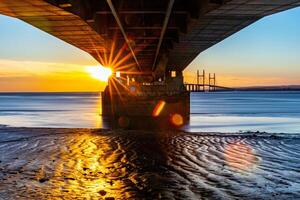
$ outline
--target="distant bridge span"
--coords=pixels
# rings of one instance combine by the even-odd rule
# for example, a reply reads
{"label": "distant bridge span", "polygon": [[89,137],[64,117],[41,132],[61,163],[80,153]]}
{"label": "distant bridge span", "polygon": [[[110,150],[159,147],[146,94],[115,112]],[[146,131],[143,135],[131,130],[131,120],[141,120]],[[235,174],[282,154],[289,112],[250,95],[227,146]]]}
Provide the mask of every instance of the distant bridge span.
{"label": "distant bridge span", "polygon": [[213,91],[211,92],[218,91],[233,91],[236,89],[234,88],[233,88],[222,86],[211,84],[194,84],[186,83],[184,84],[187,90],[187,91],[192,92],[206,92],[206,91],[210,92]]}
{"label": "distant bridge span", "polygon": [[[122,66],[111,66],[128,70],[138,69],[144,72],[150,72],[157,78],[163,76],[166,71],[181,71],[187,67],[198,54],[236,32],[265,16],[299,6],[300,0],[175,0],[0,0],[0,14],[18,18],[56,37],[89,53],[103,65],[111,64],[109,60],[111,48],[120,49],[125,42],[127,50],[120,52],[120,59],[123,58]],[[114,46],[111,41],[116,41]]]}

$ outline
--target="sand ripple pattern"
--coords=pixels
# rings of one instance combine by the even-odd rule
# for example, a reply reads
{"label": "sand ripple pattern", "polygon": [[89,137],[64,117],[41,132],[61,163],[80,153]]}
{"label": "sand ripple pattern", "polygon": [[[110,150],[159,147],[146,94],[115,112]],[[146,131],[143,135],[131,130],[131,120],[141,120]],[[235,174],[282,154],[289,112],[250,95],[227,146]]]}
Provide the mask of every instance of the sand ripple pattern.
{"label": "sand ripple pattern", "polygon": [[0,131],[0,199],[104,199],[108,200],[117,199],[300,199],[300,138],[296,135],[279,135],[281,136],[246,134],[218,134],[158,133],[135,131],[112,131],[81,129],[38,129],[8,128],[2,127]]}

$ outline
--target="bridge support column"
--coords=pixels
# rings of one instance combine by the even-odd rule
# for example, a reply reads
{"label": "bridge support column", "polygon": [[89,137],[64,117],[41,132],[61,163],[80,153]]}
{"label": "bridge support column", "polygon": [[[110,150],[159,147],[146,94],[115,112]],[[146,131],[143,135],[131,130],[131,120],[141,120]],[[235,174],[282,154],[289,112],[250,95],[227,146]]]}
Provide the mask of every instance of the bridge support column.
{"label": "bridge support column", "polygon": [[103,116],[109,117],[112,126],[115,127],[139,129],[152,128],[177,128],[182,126],[189,121],[190,109],[190,94],[185,88],[182,81],[182,77],[177,77],[175,78],[169,77],[163,82],[156,82],[149,84],[134,82],[128,84],[114,78],[109,79],[109,83],[102,95],[102,112]]}

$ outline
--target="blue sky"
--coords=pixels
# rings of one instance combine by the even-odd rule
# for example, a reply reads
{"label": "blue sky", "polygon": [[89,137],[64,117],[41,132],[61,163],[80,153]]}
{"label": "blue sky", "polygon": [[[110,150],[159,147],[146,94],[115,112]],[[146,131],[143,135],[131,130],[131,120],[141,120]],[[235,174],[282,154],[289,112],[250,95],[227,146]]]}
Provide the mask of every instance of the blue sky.
{"label": "blue sky", "polygon": [[300,7],[266,17],[251,25],[214,46],[199,55],[193,62],[186,71],[194,71],[198,68],[204,68],[212,72],[227,76],[254,77],[259,77],[279,79],[291,79],[291,84],[300,83]]}
{"label": "blue sky", "polygon": [[[193,73],[198,69],[206,69],[207,71],[217,73],[219,84],[236,86],[237,85],[277,85],[300,84],[300,7],[280,13],[266,17],[210,48],[198,56],[185,71],[186,81],[191,81],[196,80]],[[26,82],[32,75],[33,81],[42,79],[46,76],[47,72],[55,73],[74,74],[74,72],[85,71],[80,66],[96,65],[95,60],[86,53],[21,21],[15,19],[0,15],[0,85],[4,75],[13,85],[16,78],[15,74],[19,74],[26,73]],[[22,83],[22,76],[19,76],[18,83]],[[18,66],[15,70],[11,69],[15,66]],[[5,86],[1,85],[0,90]],[[23,65],[26,70],[22,70]],[[72,65],[77,66],[72,69]],[[26,90],[26,87],[20,90]]]}
{"label": "blue sky", "polygon": [[62,62],[81,63],[85,61],[90,62],[91,59],[89,55],[78,49],[46,33],[19,20],[14,19],[6,16],[0,15],[0,45],[0,59],[24,60],[37,61]]}

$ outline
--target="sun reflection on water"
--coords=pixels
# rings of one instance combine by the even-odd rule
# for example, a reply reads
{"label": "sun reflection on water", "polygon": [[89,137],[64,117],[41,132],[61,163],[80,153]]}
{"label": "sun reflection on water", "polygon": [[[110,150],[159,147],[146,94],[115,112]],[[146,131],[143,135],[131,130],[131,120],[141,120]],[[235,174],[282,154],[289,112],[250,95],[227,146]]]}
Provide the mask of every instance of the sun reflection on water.
{"label": "sun reflection on water", "polygon": [[[122,149],[119,145],[117,152],[113,146],[107,142],[105,137],[95,141],[87,135],[83,136],[77,136],[72,139],[70,138],[71,145],[62,148],[57,156],[52,175],[48,173],[46,167],[40,170],[38,180],[50,179],[46,184],[51,187],[51,195],[57,197],[71,198],[80,197],[88,199],[99,199],[103,198],[112,199],[124,199],[124,192],[122,189],[126,187],[126,184],[119,178],[126,176],[126,169],[121,165],[127,162],[126,157],[121,156]],[[117,162],[119,166],[115,166]]]}

